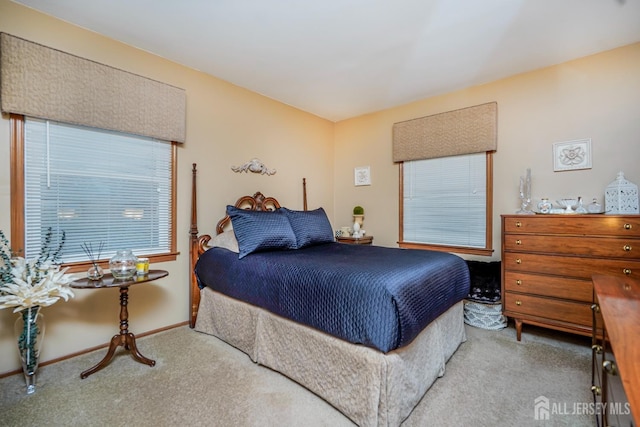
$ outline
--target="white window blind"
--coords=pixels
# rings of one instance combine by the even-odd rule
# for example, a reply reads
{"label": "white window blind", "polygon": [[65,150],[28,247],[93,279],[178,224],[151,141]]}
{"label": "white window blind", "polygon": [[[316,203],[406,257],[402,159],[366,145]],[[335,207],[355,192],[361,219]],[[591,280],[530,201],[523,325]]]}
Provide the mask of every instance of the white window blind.
{"label": "white window blind", "polygon": [[119,249],[132,249],[135,255],[169,253],[171,248],[171,224],[172,152],[171,143],[137,136],[35,119],[25,118],[25,256],[29,259],[38,255],[44,233],[51,227],[54,236],[59,237],[63,231],[67,234],[62,256],[62,262],[86,261],[87,257],[82,248],[82,243],[91,244],[95,250],[103,243],[101,258],[109,258]]}
{"label": "white window blind", "polygon": [[486,241],[486,153],[474,154],[404,162],[403,169],[403,241],[406,242],[479,248],[485,248]]}

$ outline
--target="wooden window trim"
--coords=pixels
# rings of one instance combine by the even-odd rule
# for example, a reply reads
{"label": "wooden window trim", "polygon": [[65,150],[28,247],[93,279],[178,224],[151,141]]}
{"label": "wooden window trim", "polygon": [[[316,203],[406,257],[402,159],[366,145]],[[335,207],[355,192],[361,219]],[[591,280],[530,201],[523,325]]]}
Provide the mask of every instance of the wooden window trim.
{"label": "wooden window trim", "polygon": [[399,162],[399,239],[398,244],[400,248],[405,248],[425,250],[431,250],[483,256],[492,256],[493,252],[492,244],[493,240],[493,233],[492,229],[493,221],[493,159],[492,152],[486,152],[486,225],[485,248],[478,248],[459,246],[440,245],[410,242],[404,242],[403,237],[404,223],[404,189],[403,168],[404,162]]}
{"label": "wooden window trim", "polygon": [[[24,115],[10,114],[10,175],[11,229],[11,248],[15,256],[24,256],[25,220],[24,216],[25,208],[24,196],[25,192],[24,181],[24,121]],[[172,165],[171,214],[171,225],[172,229],[170,247],[170,252],[161,254],[147,256],[151,263],[175,261],[179,253],[177,249],[177,238],[176,234],[177,222],[176,214],[177,210],[176,204],[177,196],[177,143],[172,141],[171,161]],[[62,266],[69,267],[69,272],[86,271],[91,265],[91,261],[67,263]],[[102,268],[108,268],[108,259],[102,259],[97,261]]]}
{"label": "wooden window trim", "polygon": [[19,256],[24,256],[25,223],[24,212],[24,148],[24,119],[22,115],[10,114],[10,192],[11,214],[11,248],[14,255]]}

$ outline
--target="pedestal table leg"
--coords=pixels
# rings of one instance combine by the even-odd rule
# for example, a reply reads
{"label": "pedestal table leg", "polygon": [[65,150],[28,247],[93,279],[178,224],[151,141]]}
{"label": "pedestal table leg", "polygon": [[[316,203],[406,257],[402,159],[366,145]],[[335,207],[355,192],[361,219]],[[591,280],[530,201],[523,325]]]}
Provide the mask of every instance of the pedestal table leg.
{"label": "pedestal table leg", "polygon": [[105,367],[112,359],[118,346],[123,346],[126,350],[131,352],[132,357],[137,361],[141,363],[146,364],[152,367],[155,366],[155,361],[147,358],[142,355],[137,348],[134,334],[128,331],[128,286],[120,286],[120,333],[112,337],[107,354],[100,362],[93,367],[81,373],[81,378],[83,379]]}

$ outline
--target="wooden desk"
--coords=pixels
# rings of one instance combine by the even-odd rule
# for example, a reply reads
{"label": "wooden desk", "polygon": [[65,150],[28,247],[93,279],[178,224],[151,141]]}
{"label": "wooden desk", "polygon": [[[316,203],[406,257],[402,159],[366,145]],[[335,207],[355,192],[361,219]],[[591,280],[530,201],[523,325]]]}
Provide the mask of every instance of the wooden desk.
{"label": "wooden desk", "polygon": [[373,240],[373,236],[368,236],[364,236],[360,238],[348,237],[338,237],[336,238],[337,242],[342,243],[350,244],[371,245]]}
{"label": "wooden desk", "polygon": [[148,274],[141,276],[135,275],[130,279],[115,279],[111,274],[107,274],[100,280],[96,281],[85,278],[74,281],[69,285],[73,288],[78,289],[98,289],[119,287],[120,291],[120,333],[113,336],[107,353],[103,359],[93,367],[81,373],[81,378],[83,379],[105,367],[114,356],[117,347],[122,346],[127,350],[131,352],[132,357],[137,361],[148,365],[152,367],[155,366],[155,361],[145,357],[138,351],[135,340],[134,334],[128,331],[128,287],[138,284],[150,282],[159,279],[168,275],[168,272],[163,270],[150,270]]}
{"label": "wooden desk", "polygon": [[[604,324],[604,335],[610,344],[610,356],[607,351],[607,344],[605,339],[600,347],[604,349],[604,360],[601,366],[593,366],[597,369],[602,369],[603,386],[601,396],[603,403],[607,403],[607,408],[612,407],[622,410],[626,408],[620,403],[608,400],[613,397],[617,400],[624,397],[607,392],[607,378],[611,375],[620,377],[625,394],[631,409],[630,419],[623,420],[619,424],[616,415],[605,412],[603,425],[631,425],[630,420],[635,420],[635,425],[640,425],[640,282],[631,278],[596,274],[593,278],[594,291],[598,308],[602,316]],[[612,355],[616,360],[611,360]]]}

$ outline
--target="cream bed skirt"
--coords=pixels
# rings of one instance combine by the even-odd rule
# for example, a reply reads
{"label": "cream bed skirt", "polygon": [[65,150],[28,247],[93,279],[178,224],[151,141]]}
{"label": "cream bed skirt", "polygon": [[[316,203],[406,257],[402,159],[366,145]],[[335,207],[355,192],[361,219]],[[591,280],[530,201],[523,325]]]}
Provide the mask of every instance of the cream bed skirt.
{"label": "cream bed skirt", "polygon": [[277,316],[265,310],[223,295],[205,287],[201,292],[201,298],[195,330],[215,336],[244,352],[255,362],[280,372],[321,397],[349,418],[359,426],[398,426],[410,413],[436,379],[444,375],[446,362],[466,338],[463,317],[463,303],[459,302],[425,328],[410,345],[385,354],[365,346],[352,344],[314,329]]}

